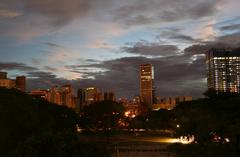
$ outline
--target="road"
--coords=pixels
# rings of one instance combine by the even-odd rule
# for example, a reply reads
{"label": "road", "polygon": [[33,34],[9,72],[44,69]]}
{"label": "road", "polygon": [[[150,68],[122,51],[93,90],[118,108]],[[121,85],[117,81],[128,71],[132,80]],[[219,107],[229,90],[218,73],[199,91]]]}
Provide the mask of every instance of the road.
{"label": "road", "polygon": [[92,135],[90,136],[80,135],[80,140],[84,141],[93,142],[106,142],[106,140],[112,144],[127,143],[140,143],[165,144],[177,143],[178,141],[178,139],[169,137],[155,136],[151,136],[143,135],[139,136],[133,135],[116,135],[107,137],[105,136],[100,136]]}

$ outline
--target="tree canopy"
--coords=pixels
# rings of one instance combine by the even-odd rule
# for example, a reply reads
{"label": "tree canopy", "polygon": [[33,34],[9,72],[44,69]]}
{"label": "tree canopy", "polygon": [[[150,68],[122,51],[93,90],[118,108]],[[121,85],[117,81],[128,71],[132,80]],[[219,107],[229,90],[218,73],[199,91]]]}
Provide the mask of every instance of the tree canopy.
{"label": "tree canopy", "polygon": [[112,101],[101,101],[88,105],[90,106],[85,106],[82,112],[83,113],[81,125],[85,127],[85,128],[98,129],[114,129],[118,127],[119,125],[119,120],[123,117],[124,113],[124,108],[121,103],[116,102]]}
{"label": "tree canopy", "polygon": [[86,156],[104,156],[104,153],[99,150],[102,150],[91,144],[83,144],[78,139],[76,133],[76,124],[78,124],[79,116],[72,110],[66,107],[50,103],[42,99],[34,99],[29,95],[13,89],[0,88],[0,156],[9,157],[48,157],[56,156],[60,157],[79,156],[83,157]]}

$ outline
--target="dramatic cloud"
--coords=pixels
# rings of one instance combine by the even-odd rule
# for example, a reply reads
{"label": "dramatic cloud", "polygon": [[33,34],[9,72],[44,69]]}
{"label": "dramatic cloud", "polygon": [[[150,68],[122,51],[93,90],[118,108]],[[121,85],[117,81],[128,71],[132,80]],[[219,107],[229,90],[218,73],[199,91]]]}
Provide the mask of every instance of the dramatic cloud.
{"label": "dramatic cloud", "polygon": [[64,28],[65,26],[69,25],[75,21],[81,21],[89,17],[95,17],[96,14],[95,11],[100,10],[105,7],[108,7],[111,1],[109,0],[102,0],[101,1],[92,0],[39,0],[5,0],[1,0],[0,9],[0,19],[5,21],[1,21],[0,28],[1,28],[0,33],[7,37],[11,37],[20,41],[29,41],[36,37],[48,35],[50,33],[54,33],[59,30]]}
{"label": "dramatic cloud", "polygon": [[[41,85],[40,81],[43,80],[43,87],[57,84],[61,85],[64,83],[73,85],[74,89],[83,88],[91,86],[95,86],[106,91],[111,90],[115,91],[118,97],[128,96],[129,98],[139,94],[139,67],[141,64],[150,63],[154,66],[155,72],[154,86],[157,95],[166,96],[191,95],[195,97],[202,97],[202,93],[207,90],[206,77],[205,54],[210,48],[217,47],[227,47],[236,45],[234,43],[235,40],[239,41],[239,34],[233,34],[217,37],[215,41],[203,42],[200,44],[189,46],[180,53],[176,53],[179,51],[177,47],[171,46],[156,45],[156,43],[139,42],[138,44],[128,44],[128,47],[120,48],[129,53],[138,54],[142,56],[130,57],[124,57],[105,61],[101,61],[90,59],[83,61],[87,64],[69,65],[64,67],[73,73],[77,73],[81,75],[81,79],[73,80],[70,81],[62,78],[58,78],[50,72],[41,73],[43,72],[30,73],[33,77],[37,77],[36,81]],[[161,55],[165,57],[157,57]],[[34,82],[33,78],[30,82]],[[222,44],[223,41],[226,45]],[[152,56],[150,58],[146,56]],[[231,42],[233,45],[230,45]]]}
{"label": "dramatic cloud", "polygon": [[42,16],[46,18],[46,22],[50,22],[53,25],[58,27],[67,23],[68,23],[75,18],[79,16],[82,16],[86,14],[90,8],[90,5],[91,1],[77,0],[67,0],[69,1],[63,0],[41,0],[43,1],[35,0],[21,0],[17,1],[15,0],[10,2],[7,0],[3,0],[2,2],[5,6],[13,8],[19,8],[18,5],[22,6],[24,14],[36,14]]}
{"label": "dramatic cloud", "polygon": [[221,30],[224,31],[231,31],[235,30],[240,31],[240,23],[238,24],[236,24],[225,26],[220,27]]}
{"label": "dramatic cloud", "polygon": [[139,94],[139,65],[150,62],[155,68],[155,86],[157,95],[192,95],[199,98],[206,89],[205,62],[205,52],[211,48],[234,47],[240,47],[240,33],[239,0],[120,0],[5,0],[1,0],[0,9],[0,47],[1,51],[0,58],[0,70],[9,72],[11,77],[20,74],[28,76],[28,89],[47,88],[56,85],[70,84],[76,89],[91,86],[95,86],[101,89],[115,91],[118,97],[123,96],[131,97]]}
{"label": "dramatic cloud", "polygon": [[42,62],[38,59],[32,58],[31,61],[34,65],[40,65],[41,63]]}
{"label": "dramatic cloud", "polygon": [[[100,64],[95,64],[85,65],[84,68],[91,67],[103,67],[108,70],[106,72],[98,73],[88,73],[88,77],[92,77],[95,79],[80,79],[80,87],[95,86],[105,90],[114,90],[119,97],[123,96],[127,96],[131,97],[135,95],[139,95],[139,65],[146,63],[150,63],[154,65],[155,71],[155,83],[156,93],[159,95],[171,96],[172,95],[192,95],[198,98],[206,90],[205,73],[205,62],[204,57],[199,57],[194,60],[188,56],[183,55],[181,56],[176,56],[161,58],[131,57],[126,57],[114,60],[105,61]],[[68,68],[72,68],[76,70],[76,66],[69,66]],[[78,69],[80,73],[82,72],[81,69]]]}
{"label": "dramatic cloud", "polygon": [[156,31],[161,33],[155,37],[160,40],[163,38],[164,38],[174,41],[181,43],[194,43],[201,42],[201,40],[200,39],[196,39],[188,35],[181,33],[182,29],[178,28],[163,28],[159,30]]}
{"label": "dramatic cloud", "polygon": [[32,71],[37,70],[37,68],[29,66],[23,63],[11,62],[0,62],[0,70],[12,70],[27,71]]}
{"label": "dramatic cloud", "polygon": [[13,10],[1,9],[0,7],[0,18],[13,18],[23,15],[21,14],[23,13],[19,12]]}
{"label": "dramatic cloud", "polygon": [[103,41],[99,40],[89,45],[90,48],[99,49],[103,49],[110,50],[114,51],[114,46],[105,41]]}
{"label": "dramatic cloud", "polygon": [[202,1],[188,0],[169,1],[163,0],[150,0],[148,1],[135,1],[132,3],[130,3],[123,5],[117,9],[112,11],[113,19],[126,26],[139,25],[140,25],[163,22],[170,22],[179,20],[184,19],[198,19],[198,18],[210,16],[214,14],[218,11],[218,3],[222,0],[200,0]]}
{"label": "dramatic cloud", "polygon": [[237,34],[231,34],[218,37],[216,37],[215,41],[205,42],[196,45],[192,45],[188,47],[184,50],[186,54],[191,54],[189,55],[198,54],[202,54],[206,52],[210,49],[213,48],[227,48],[231,47],[234,48],[239,47],[240,43],[240,33],[235,33]]}
{"label": "dramatic cloud", "polygon": [[42,43],[50,47],[55,48],[63,48],[63,46],[61,46],[61,45],[49,42],[44,42],[46,43]]}
{"label": "dramatic cloud", "polygon": [[56,78],[56,75],[53,74],[49,72],[37,71],[35,72],[28,72],[28,77],[33,78],[43,78],[47,79]]}
{"label": "dramatic cloud", "polygon": [[57,69],[49,66],[44,66],[44,70],[45,68],[46,70],[54,72],[58,70]]}
{"label": "dramatic cloud", "polygon": [[122,47],[122,51],[125,52],[136,54],[142,55],[153,56],[167,56],[176,55],[178,53],[178,49],[177,46],[173,45],[162,45],[159,43],[154,43],[142,42],[138,42],[134,44],[134,45]]}
{"label": "dramatic cloud", "polygon": [[232,34],[230,34],[218,37],[216,40],[216,42],[221,43],[223,43],[232,47],[238,47],[240,43],[240,29],[239,32]]}

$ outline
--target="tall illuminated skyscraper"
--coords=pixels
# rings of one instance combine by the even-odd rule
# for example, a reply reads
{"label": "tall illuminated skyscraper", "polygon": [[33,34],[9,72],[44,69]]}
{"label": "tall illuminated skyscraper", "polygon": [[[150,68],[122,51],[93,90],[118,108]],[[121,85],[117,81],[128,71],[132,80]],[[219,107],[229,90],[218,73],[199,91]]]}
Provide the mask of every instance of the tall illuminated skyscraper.
{"label": "tall illuminated skyscraper", "polygon": [[153,85],[154,73],[154,69],[152,65],[153,64],[144,64],[140,65],[140,95],[145,108],[150,108],[153,103]]}
{"label": "tall illuminated skyscraper", "polygon": [[206,65],[207,63],[207,78],[208,88],[216,90],[218,92],[223,92],[240,93],[240,48],[236,49],[211,49],[211,50],[207,52]]}
{"label": "tall illuminated skyscraper", "polygon": [[85,100],[88,105],[96,102],[101,101],[103,100],[102,95],[102,94],[99,90],[98,88],[94,87],[89,87],[85,89]]}

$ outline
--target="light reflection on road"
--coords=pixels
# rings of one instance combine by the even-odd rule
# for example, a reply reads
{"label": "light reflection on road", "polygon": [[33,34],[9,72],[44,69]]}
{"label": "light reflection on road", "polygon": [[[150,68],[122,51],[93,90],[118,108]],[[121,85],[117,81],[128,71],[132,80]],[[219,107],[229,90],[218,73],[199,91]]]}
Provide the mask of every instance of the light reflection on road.
{"label": "light reflection on road", "polygon": [[191,141],[183,140],[180,138],[163,137],[124,137],[126,138],[122,138],[122,140],[127,141],[131,142],[130,141],[142,142],[146,142],[161,143],[169,144],[176,143],[189,144],[190,142]]}
{"label": "light reflection on road", "polygon": [[139,141],[148,142],[164,143],[177,143],[179,140],[175,138],[163,137],[143,137],[138,139]]}

